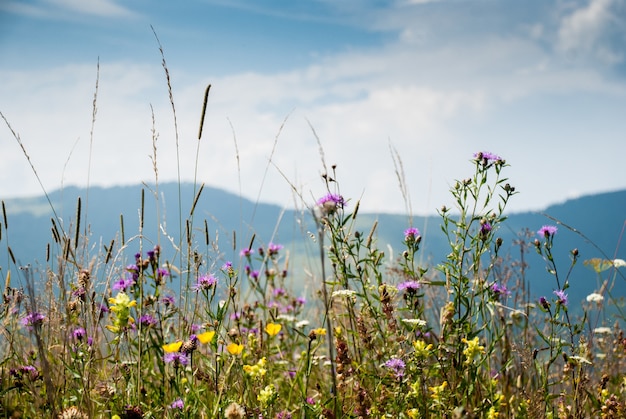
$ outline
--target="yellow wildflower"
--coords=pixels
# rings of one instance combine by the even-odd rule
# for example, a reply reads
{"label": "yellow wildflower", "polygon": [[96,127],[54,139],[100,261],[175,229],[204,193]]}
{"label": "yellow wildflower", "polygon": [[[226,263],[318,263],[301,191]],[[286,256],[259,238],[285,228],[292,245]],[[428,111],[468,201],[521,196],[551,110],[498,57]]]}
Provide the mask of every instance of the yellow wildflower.
{"label": "yellow wildflower", "polygon": [[417,340],[413,342],[413,346],[415,351],[415,355],[419,358],[425,358],[429,356],[433,347],[432,343],[427,345],[423,340]]}
{"label": "yellow wildflower", "polygon": [[312,330],[312,332],[317,336],[325,336],[327,332],[325,328],[317,328]]}
{"label": "yellow wildflower", "polygon": [[282,327],[280,324],[272,323],[268,323],[266,326],[265,330],[270,336],[274,336],[278,334],[281,331]]}
{"label": "yellow wildflower", "polygon": [[264,368],[266,364],[266,357],[262,357],[256,364],[252,365],[244,365],[243,368],[244,372],[253,378],[262,377],[267,373],[267,370]]}
{"label": "yellow wildflower", "polygon": [[244,345],[241,344],[237,344],[233,342],[234,343],[230,343],[226,348],[227,350],[230,354],[235,356],[241,354],[244,348]]}
{"label": "yellow wildflower", "polygon": [[213,339],[215,335],[216,331],[207,331],[197,335],[196,336],[198,340],[199,341],[204,344],[210,343]]}
{"label": "yellow wildflower", "polygon": [[414,408],[407,410],[407,414],[410,419],[416,419],[420,418],[419,410],[415,408]]}
{"label": "yellow wildflower", "polygon": [[270,384],[260,391],[259,395],[257,396],[257,400],[264,406],[270,406],[276,399],[278,395],[274,385]]}
{"label": "yellow wildflower", "polygon": [[162,346],[165,352],[168,353],[178,352],[180,349],[183,343],[182,341],[176,341]]}
{"label": "yellow wildflower", "polygon": [[428,387],[431,392],[431,397],[435,402],[440,403],[442,402],[442,397],[445,390],[448,385],[447,381],[444,381],[441,385],[432,387]]}
{"label": "yellow wildflower", "polygon": [[466,358],[465,363],[467,365],[471,364],[478,360],[481,354],[485,354],[485,350],[484,346],[479,345],[479,340],[478,335],[471,340],[468,341],[467,339],[463,338],[462,341],[467,347],[462,351]]}
{"label": "yellow wildflower", "polygon": [[119,292],[115,297],[109,299],[110,309],[114,316],[113,323],[112,325],[107,325],[106,328],[114,332],[118,333],[126,329],[129,323],[133,323],[134,319],[130,315],[131,308],[136,306],[136,300],[131,300],[127,294],[123,292]]}

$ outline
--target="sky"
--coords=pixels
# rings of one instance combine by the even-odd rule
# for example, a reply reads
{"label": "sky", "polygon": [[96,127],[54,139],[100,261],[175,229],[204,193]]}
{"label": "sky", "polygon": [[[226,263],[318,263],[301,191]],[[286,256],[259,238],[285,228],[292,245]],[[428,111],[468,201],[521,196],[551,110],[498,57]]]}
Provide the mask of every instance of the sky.
{"label": "sky", "polygon": [[[0,120],[0,199],[43,194],[31,163],[47,192],[67,186],[108,186],[171,181],[195,181],[252,199],[288,207],[314,201],[326,192],[321,176],[334,165],[339,192],[366,212],[433,214],[443,205],[454,206],[449,190],[457,179],[469,178],[475,170],[471,161],[474,152],[487,151],[500,155],[510,165],[502,173],[519,193],[509,203],[509,212],[533,211],[583,195],[626,189],[626,0],[264,0],[189,0],[178,2],[155,0],[0,0],[0,110],[8,122]],[[198,135],[205,89],[211,84],[201,140]],[[163,51],[174,104],[173,112],[160,47]],[[18,135],[29,160],[7,125]],[[403,177],[407,194],[402,193],[398,173]]]}

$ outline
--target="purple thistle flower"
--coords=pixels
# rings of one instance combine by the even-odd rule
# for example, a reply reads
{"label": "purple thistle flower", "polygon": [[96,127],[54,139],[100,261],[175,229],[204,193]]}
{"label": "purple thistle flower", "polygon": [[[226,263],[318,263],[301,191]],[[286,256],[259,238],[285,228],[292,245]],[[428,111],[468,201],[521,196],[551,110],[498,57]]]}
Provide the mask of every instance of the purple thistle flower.
{"label": "purple thistle flower", "polygon": [[417,281],[413,280],[409,280],[398,284],[397,289],[400,291],[405,290],[409,293],[413,293],[418,291],[417,290],[421,288],[421,284]]}
{"label": "purple thistle flower", "polygon": [[421,235],[419,230],[418,229],[414,227],[410,227],[404,231],[405,241],[414,241],[418,237]]}
{"label": "purple thistle flower", "polygon": [[257,280],[259,278],[259,274],[260,274],[258,270],[255,270],[251,271],[250,274],[249,274],[251,278]]}
{"label": "purple thistle flower", "polygon": [[211,274],[207,274],[209,275],[204,275],[200,276],[197,280],[197,283],[191,288],[196,291],[207,290],[214,286],[217,282],[217,278],[213,275]]}
{"label": "purple thistle flower", "polygon": [[84,296],[86,295],[86,289],[83,287],[79,287],[72,291],[72,296],[79,298],[83,300],[84,300]]}
{"label": "purple thistle flower", "polygon": [[334,214],[338,209],[343,209],[346,204],[345,200],[341,195],[329,193],[318,200],[316,210],[322,216],[326,216]]}
{"label": "purple thistle flower", "polygon": [[548,310],[550,307],[550,305],[546,298],[543,295],[539,300],[540,305],[546,310]]}
{"label": "purple thistle flower", "polygon": [[187,355],[183,353],[179,352],[169,352],[171,353],[166,353],[163,358],[164,362],[167,363],[173,363],[175,367],[182,365],[184,366],[189,364],[189,359]]}
{"label": "purple thistle flower", "polygon": [[176,409],[183,410],[184,408],[184,403],[182,399],[180,398],[176,398],[169,406],[170,409]]}
{"label": "purple thistle flower", "polygon": [[163,268],[158,268],[157,271],[157,277],[162,278],[168,276],[169,276],[169,272],[167,269]]}
{"label": "purple thistle flower", "polygon": [[121,279],[117,281],[113,284],[111,288],[114,290],[120,291],[124,291],[129,287],[130,287],[135,284],[135,280],[132,278],[121,278]]}
{"label": "purple thistle flower", "polygon": [[296,303],[299,305],[305,305],[306,303],[306,298],[302,297],[298,297],[297,299],[296,297]]}
{"label": "purple thistle flower", "polygon": [[243,257],[250,257],[254,252],[254,250],[249,248],[245,248],[240,251],[240,256]]}
{"label": "purple thistle flower", "polygon": [[404,376],[404,370],[406,366],[405,362],[402,359],[394,357],[385,362],[384,366],[388,368],[393,371],[396,377],[396,378],[400,378]]}
{"label": "purple thistle flower", "polygon": [[42,314],[37,312],[32,312],[25,316],[21,321],[22,325],[28,328],[32,328],[32,327],[41,325],[46,317]]}
{"label": "purple thistle flower", "polygon": [[151,315],[149,314],[145,314],[141,316],[140,315],[138,322],[144,327],[149,327],[157,324],[157,320]]}
{"label": "purple thistle flower", "polygon": [[552,293],[558,298],[557,303],[558,304],[565,306],[567,306],[568,302],[568,297],[564,290],[556,290]]}
{"label": "purple thistle flower", "polygon": [[165,295],[167,296],[162,297],[161,301],[166,305],[166,307],[175,305],[175,300],[174,296],[169,295]]}
{"label": "purple thistle flower", "polygon": [[489,163],[497,162],[501,162],[502,161],[501,157],[493,153],[489,152],[478,152],[474,154],[474,158],[481,161]]}
{"label": "purple thistle flower", "polygon": [[78,327],[72,332],[72,336],[73,336],[75,340],[82,341],[85,336],[86,336],[86,332],[84,328],[80,327]]}
{"label": "purple thistle flower", "polygon": [[280,244],[275,244],[270,242],[268,245],[268,252],[269,256],[272,256],[278,253],[284,246]]}
{"label": "purple thistle flower", "polygon": [[500,285],[496,283],[494,283],[490,288],[490,289],[495,296],[498,297],[502,295],[506,296],[510,295],[510,291],[504,285]]}
{"label": "purple thistle flower", "polygon": [[542,237],[549,237],[554,236],[557,232],[557,226],[545,225],[538,230],[537,234]]}
{"label": "purple thistle flower", "polygon": [[487,236],[488,233],[492,231],[492,227],[490,223],[486,221],[482,223],[481,224],[480,232],[481,236]]}
{"label": "purple thistle flower", "polygon": [[332,205],[336,207],[342,208],[345,204],[344,198],[341,196],[342,195],[329,193],[321,198],[317,201],[317,204],[321,206],[325,206],[330,203]]}

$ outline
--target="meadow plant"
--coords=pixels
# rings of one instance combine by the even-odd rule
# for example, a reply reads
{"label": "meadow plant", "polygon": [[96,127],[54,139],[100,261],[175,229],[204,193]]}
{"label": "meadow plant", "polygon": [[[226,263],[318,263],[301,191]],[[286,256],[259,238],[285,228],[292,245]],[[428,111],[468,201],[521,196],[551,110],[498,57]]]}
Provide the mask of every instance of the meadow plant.
{"label": "meadow plant", "polygon": [[[583,302],[582,315],[573,315],[569,278],[580,256],[575,248],[570,252],[571,262],[564,276],[556,261],[554,243],[559,240],[557,225],[544,225],[532,238],[528,232],[519,235],[520,261],[503,254],[503,241],[499,236],[508,202],[517,192],[504,175],[507,162],[491,152],[477,152],[471,159],[473,174],[454,183],[450,191],[454,206],[440,208],[441,230],[449,245],[449,253],[441,263],[423,264],[419,249],[424,239],[419,228],[410,223],[396,234],[404,247],[395,260],[387,257],[377,244],[377,221],[366,232],[358,229],[359,203],[341,195],[335,166],[322,177],[327,194],[305,205],[311,211],[302,218],[315,226],[302,240],[319,246],[319,274],[308,274],[310,294],[302,294],[302,267],[289,264],[289,244],[276,242],[277,237],[251,237],[243,247],[210,238],[207,220],[198,228],[195,210],[204,185],[195,190],[188,217],[180,220],[176,235],[160,225],[158,237],[147,237],[143,229],[145,198],[141,190],[140,232],[127,239],[122,216],[119,235],[101,249],[92,245],[81,220],[86,218],[79,198],[75,217],[65,225],[54,209],[45,266],[19,264],[9,244],[9,218],[3,201],[0,228],[10,258],[0,271],[6,279],[0,311],[0,417],[113,418],[380,418],[474,418],[547,418],[626,417],[626,338],[622,326],[624,312],[611,317],[605,308],[616,299],[610,294],[626,263],[620,259],[589,259],[583,263],[597,272],[598,288]],[[534,247],[554,282],[552,294],[531,300],[525,275],[528,249]],[[156,136],[153,131],[155,176],[158,184],[156,165]],[[174,113],[169,74],[163,60]],[[9,127],[28,158],[19,136]]]}

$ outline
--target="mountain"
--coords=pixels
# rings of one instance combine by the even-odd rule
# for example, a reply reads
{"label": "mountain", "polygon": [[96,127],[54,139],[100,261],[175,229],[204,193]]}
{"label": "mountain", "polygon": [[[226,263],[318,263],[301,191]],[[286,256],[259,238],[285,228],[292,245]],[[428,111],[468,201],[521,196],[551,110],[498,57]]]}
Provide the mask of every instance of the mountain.
{"label": "mountain", "polygon": [[[109,188],[93,187],[88,190],[72,187],[52,192],[47,197],[3,199],[6,220],[2,219],[2,236],[0,240],[0,273],[4,276],[9,268],[15,269],[7,250],[9,246],[18,266],[28,264],[41,267],[46,266],[47,244],[51,243],[52,257],[63,250],[53,242],[52,218],[60,233],[74,238],[78,220],[80,235],[88,240],[83,255],[85,260],[91,260],[98,254],[102,255],[113,240],[118,250],[124,234],[125,258],[130,262],[137,251],[151,249],[158,241],[164,248],[164,254],[175,260],[181,237],[186,238],[187,222],[200,187],[189,184],[165,183],[158,185],[117,186]],[[581,262],[593,258],[626,258],[626,251],[619,247],[626,220],[626,190],[582,197],[551,206],[542,211],[511,214],[496,234],[503,239],[502,256],[510,255],[513,260],[519,259],[521,238],[531,244],[536,236],[535,232],[544,224],[555,224],[559,227],[553,250],[562,281],[569,270],[571,249],[577,248],[581,258],[569,277],[571,287],[568,291],[572,302],[580,302],[590,293],[598,289],[604,276],[600,278]],[[315,264],[316,245],[308,232],[316,228],[307,211],[285,210],[275,205],[255,203],[219,189],[204,187],[195,204],[191,227],[199,253],[208,249],[226,260],[236,260],[240,249],[248,246],[254,236],[254,248],[271,242],[283,244],[291,252],[292,268],[303,261]],[[403,232],[408,226],[409,216],[394,214],[358,213],[354,228],[367,235],[375,221],[378,225],[374,236],[378,246],[390,257],[401,253]],[[420,253],[423,262],[432,265],[444,260],[450,249],[440,228],[441,220],[439,216],[413,217],[413,226],[419,228],[423,237]],[[544,262],[531,245],[525,257],[528,267],[526,275],[533,296],[550,295],[557,287],[554,277],[547,274]],[[626,281],[622,275],[615,280],[614,296],[626,296]],[[519,236],[526,230],[530,231],[529,237]],[[80,218],[77,212],[80,196]],[[140,231],[140,218],[144,225]]]}

